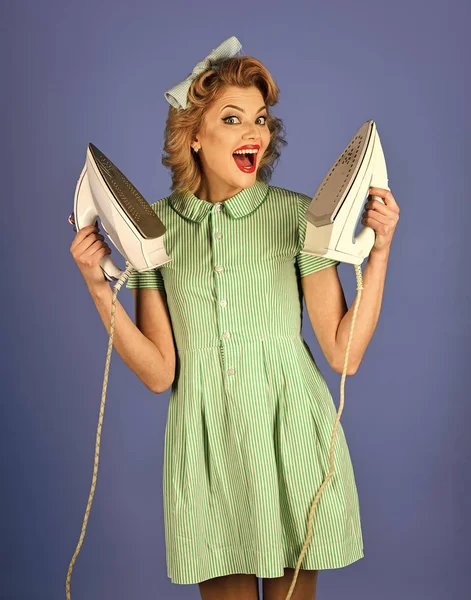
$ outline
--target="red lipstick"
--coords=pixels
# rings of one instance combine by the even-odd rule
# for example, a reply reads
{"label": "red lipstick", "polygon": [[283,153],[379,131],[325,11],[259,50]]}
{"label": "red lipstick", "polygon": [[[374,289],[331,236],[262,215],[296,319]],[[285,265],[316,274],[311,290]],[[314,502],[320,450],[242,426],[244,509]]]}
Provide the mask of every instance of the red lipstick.
{"label": "red lipstick", "polygon": [[[245,173],[252,173],[256,170],[257,156],[256,152],[248,154],[233,154],[234,161],[240,170]],[[247,149],[254,150],[260,150],[260,145],[256,144],[249,144],[237,148],[234,152]]]}

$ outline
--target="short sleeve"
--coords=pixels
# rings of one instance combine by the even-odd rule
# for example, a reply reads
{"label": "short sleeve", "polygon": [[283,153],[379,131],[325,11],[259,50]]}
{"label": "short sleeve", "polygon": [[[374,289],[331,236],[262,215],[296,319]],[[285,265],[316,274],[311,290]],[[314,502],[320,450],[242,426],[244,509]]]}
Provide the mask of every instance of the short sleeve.
{"label": "short sleeve", "polygon": [[339,261],[324,257],[320,257],[302,253],[301,250],[304,246],[307,226],[307,222],[305,215],[312,199],[310,197],[303,194],[297,194],[298,224],[299,244],[298,249],[298,253],[296,257],[297,264],[299,268],[300,276],[303,277],[310,274],[324,269],[331,266],[337,265],[341,262]]}
{"label": "short sleeve", "polygon": [[131,273],[126,283],[126,288],[131,289],[155,289],[164,290],[164,281],[159,267],[151,270],[143,272],[139,272],[135,270]]}

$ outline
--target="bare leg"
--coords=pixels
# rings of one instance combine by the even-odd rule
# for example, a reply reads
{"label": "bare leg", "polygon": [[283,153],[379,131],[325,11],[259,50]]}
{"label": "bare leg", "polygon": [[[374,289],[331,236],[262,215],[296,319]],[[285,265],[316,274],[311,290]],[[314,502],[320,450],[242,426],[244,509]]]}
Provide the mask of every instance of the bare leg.
{"label": "bare leg", "polygon": [[[263,600],[285,600],[291,585],[294,576],[295,568],[284,568],[284,576],[277,578],[263,578]],[[306,570],[300,569],[297,578],[294,590],[290,600],[315,600],[318,574],[319,570]]]}
{"label": "bare leg", "polygon": [[258,589],[258,581],[256,576],[251,574],[234,574],[223,576],[206,580],[198,584],[202,600],[259,600]]}

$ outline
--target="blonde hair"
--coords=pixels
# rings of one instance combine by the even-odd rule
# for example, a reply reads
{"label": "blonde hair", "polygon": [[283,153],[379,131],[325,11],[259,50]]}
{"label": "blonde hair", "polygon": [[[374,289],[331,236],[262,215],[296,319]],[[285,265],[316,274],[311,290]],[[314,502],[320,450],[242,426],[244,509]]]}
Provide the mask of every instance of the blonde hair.
{"label": "blonde hair", "polygon": [[[270,73],[261,62],[251,56],[239,56],[222,60],[213,64],[211,69],[204,72],[191,84],[188,95],[188,104],[186,109],[180,110],[170,106],[165,128],[163,149],[166,154],[162,158],[162,164],[172,171],[172,190],[196,192],[201,185],[203,169],[199,156],[191,151],[190,144],[203,123],[204,115],[210,104],[222,94],[227,86],[249,87],[254,85],[259,90],[267,107],[278,103],[279,90]],[[280,156],[281,147],[287,144],[284,138],[284,128],[281,120],[271,115],[268,111],[267,125],[271,136],[269,144],[257,170],[257,179],[269,183],[274,167]]]}

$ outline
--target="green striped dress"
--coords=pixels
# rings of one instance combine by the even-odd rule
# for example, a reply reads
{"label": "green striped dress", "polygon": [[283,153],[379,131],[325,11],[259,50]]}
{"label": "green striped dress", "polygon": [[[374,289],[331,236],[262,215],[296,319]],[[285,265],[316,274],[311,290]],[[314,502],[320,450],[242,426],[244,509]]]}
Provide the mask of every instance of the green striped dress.
{"label": "green striped dress", "polygon": [[[167,229],[164,238],[165,250],[172,260],[158,269],[142,273],[133,272],[126,283],[127,288],[153,288],[165,290],[177,349],[177,369],[170,396],[164,446],[163,489],[167,573],[175,584],[191,584],[234,573],[254,574],[262,578],[282,577],[285,567],[295,568],[307,534],[308,515],[316,493],[328,473],[331,436],[337,410],[324,379],[301,333],[302,293],[300,277],[333,265],[339,261],[301,254],[306,228],[305,212],[311,200],[308,196],[258,182],[225,201],[214,204],[188,193],[177,192],[151,205]],[[363,545],[357,489],[346,439],[339,423],[335,451],[335,471],[316,506],[311,541],[300,568],[307,569],[331,569],[343,567],[363,557]]]}

